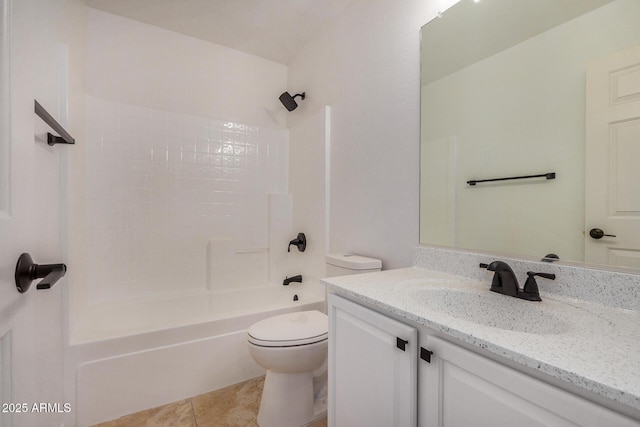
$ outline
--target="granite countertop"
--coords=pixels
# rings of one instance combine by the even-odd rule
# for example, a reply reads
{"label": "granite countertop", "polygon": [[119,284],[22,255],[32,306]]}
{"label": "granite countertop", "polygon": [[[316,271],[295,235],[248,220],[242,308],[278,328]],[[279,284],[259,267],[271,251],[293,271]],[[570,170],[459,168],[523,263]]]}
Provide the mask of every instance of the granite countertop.
{"label": "granite countertop", "polygon": [[[330,292],[376,307],[469,344],[574,385],[631,408],[633,412],[640,411],[640,312],[607,306],[554,294],[541,292],[542,302],[530,302],[488,291],[490,282],[414,267],[373,273],[322,279]],[[470,316],[477,321],[467,320]]]}

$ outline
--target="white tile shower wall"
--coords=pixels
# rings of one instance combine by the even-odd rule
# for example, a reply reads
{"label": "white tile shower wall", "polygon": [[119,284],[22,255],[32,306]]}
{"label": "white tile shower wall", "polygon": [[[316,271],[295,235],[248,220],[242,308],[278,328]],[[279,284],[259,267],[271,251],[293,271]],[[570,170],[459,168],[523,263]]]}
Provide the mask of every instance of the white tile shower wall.
{"label": "white tile shower wall", "polygon": [[88,267],[93,280],[89,287],[89,302],[94,303],[145,296],[205,289],[207,281],[207,244],[212,239],[232,239],[235,248],[268,248],[268,192],[287,192],[288,131],[253,126],[221,120],[173,113],[87,97],[88,139],[88,189],[87,212],[89,226]]}

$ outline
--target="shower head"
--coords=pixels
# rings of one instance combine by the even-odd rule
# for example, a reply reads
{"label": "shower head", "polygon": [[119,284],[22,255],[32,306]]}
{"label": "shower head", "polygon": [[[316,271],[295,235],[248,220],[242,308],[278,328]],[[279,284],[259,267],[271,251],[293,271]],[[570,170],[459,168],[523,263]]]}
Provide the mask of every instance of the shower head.
{"label": "shower head", "polygon": [[305,98],[305,92],[292,96],[287,92],[282,93],[279,98],[281,102],[288,111],[292,111],[297,108],[298,104],[295,100],[296,97],[301,97],[302,100],[306,99]]}

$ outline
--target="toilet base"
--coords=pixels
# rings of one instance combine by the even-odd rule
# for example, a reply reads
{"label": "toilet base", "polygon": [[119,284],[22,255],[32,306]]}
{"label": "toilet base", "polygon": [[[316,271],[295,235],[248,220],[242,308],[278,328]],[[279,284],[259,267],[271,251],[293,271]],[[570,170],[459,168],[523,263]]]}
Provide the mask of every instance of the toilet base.
{"label": "toilet base", "polygon": [[326,397],[314,402],[314,380],[311,372],[297,373],[280,373],[267,370],[257,421],[259,427],[302,427],[326,415]]}

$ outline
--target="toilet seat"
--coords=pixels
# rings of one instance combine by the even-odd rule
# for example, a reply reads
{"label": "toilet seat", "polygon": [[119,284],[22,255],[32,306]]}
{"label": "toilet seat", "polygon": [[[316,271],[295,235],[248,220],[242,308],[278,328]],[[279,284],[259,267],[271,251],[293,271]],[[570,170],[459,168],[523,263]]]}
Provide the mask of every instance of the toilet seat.
{"label": "toilet seat", "polygon": [[292,347],[312,344],[327,340],[328,338],[328,319],[326,315],[316,310],[283,314],[265,319],[254,324],[248,329],[248,340],[251,344],[263,347]]}

